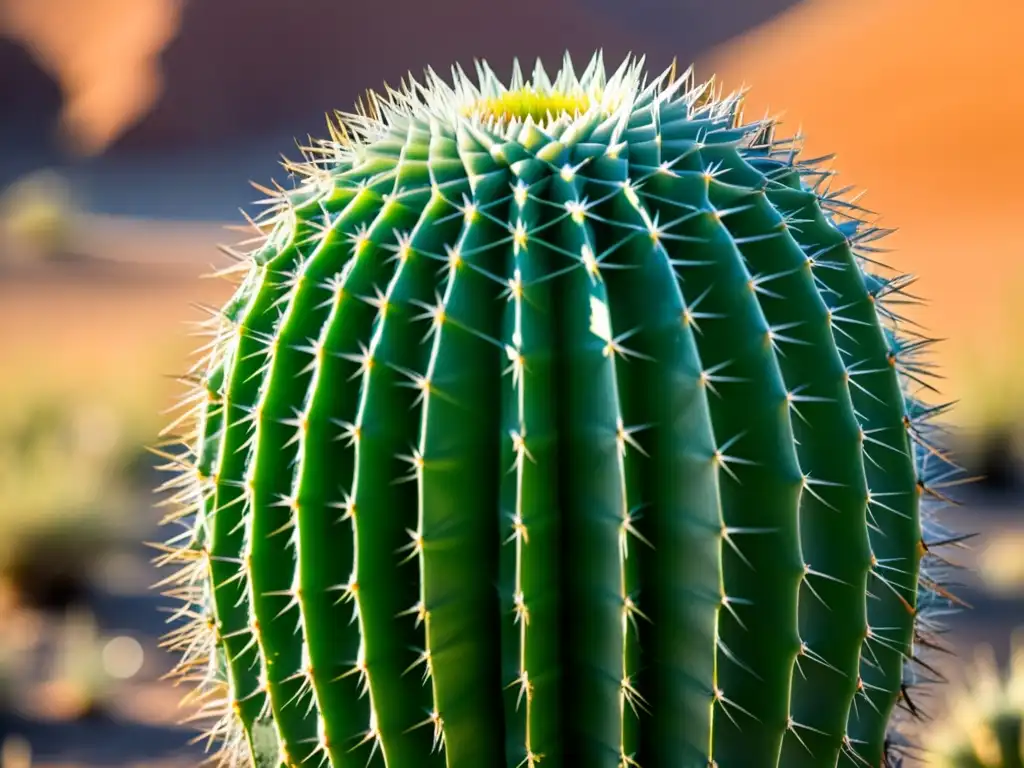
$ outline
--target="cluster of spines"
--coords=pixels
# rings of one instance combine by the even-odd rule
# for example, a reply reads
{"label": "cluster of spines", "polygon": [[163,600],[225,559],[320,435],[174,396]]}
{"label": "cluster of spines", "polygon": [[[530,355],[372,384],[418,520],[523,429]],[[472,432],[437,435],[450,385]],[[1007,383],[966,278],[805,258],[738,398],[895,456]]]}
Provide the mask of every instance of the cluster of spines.
{"label": "cluster of spines", "polygon": [[[360,307],[360,322],[371,345],[359,352],[335,353],[358,365],[357,374],[362,377],[361,402],[352,407],[353,419],[337,426],[349,450],[355,482],[334,501],[342,519],[352,525],[353,541],[359,542],[360,469],[367,405],[373,376],[408,379],[426,421],[430,397],[446,395],[436,387],[434,370],[444,326],[453,320],[448,310],[458,274],[474,275],[476,280],[501,280],[509,307],[506,332],[485,336],[508,356],[513,408],[498,408],[499,413],[513,414],[502,456],[510,461],[512,490],[501,495],[513,501],[505,540],[514,553],[507,558],[513,574],[511,595],[502,595],[513,621],[518,653],[502,662],[503,671],[513,667],[510,688],[524,708],[522,764],[536,765],[544,754],[533,733],[545,726],[531,715],[531,705],[544,679],[527,662],[531,625],[543,624],[543,612],[557,609],[543,604],[542,593],[531,599],[522,578],[525,544],[545,535],[543,523],[534,528],[521,504],[524,484],[532,482],[538,495],[547,487],[542,473],[553,464],[537,460],[553,450],[555,425],[537,404],[537,420],[527,418],[531,405],[526,359],[531,341],[522,321],[523,314],[543,307],[545,285],[553,272],[530,275],[545,258],[519,259],[530,247],[557,259],[560,246],[537,235],[545,228],[561,226],[568,220],[578,226],[580,271],[594,284],[600,282],[600,271],[618,266],[588,240],[583,222],[595,206],[576,196],[573,167],[553,167],[553,176],[567,198],[565,211],[556,216],[544,210],[551,204],[551,190],[544,196],[531,192],[531,187],[548,184],[547,178],[521,178],[508,194],[499,195],[481,207],[472,196],[457,205],[444,194],[448,183],[434,177],[450,158],[432,163],[430,158],[416,158],[429,176],[429,199],[416,201],[425,212],[446,205],[466,224],[457,230],[463,238],[477,218],[487,221],[494,230],[507,225],[507,240],[514,251],[511,282],[474,264],[468,265],[466,243],[459,240],[437,246],[437,231],[422,236],[430,244],[419,248],[416,234],[425,217],[420,217],[411,233],[399,233],[390,244],[388,232],[377,233],[375,227],[391,229],[402,213],[409,214],[417,205],[402,206],[403,159],[410,140],[402,143],[396,163],[378,143],[385,132],[387,114],[394,123],[417,91],[410,89],[386,104],[372,100],[374,114],[353,117],[335,127],[333,139],[317,149],[328,154],[328,163],[311,153],[304,165],[292,167],[306,176],[306,187],[298,193],[274,193],[270,224],[254,222],[266,241],[240,263],[250,274],[233,305],[215,314],[212,347],[188,380],[196,384],[196,396],[189,401],[199,419],[198,435],[186,435],[185,444],[196,454],[191,461],[173,455],[173,464],[184,471],[170,485],[182,489],[174,503],[187,502],[173,517],[177,520],[196,518],[183,543],[171,542],[167,560],[187,562],[173,595],[184,599],[194,624],[171,640],[176,647],[188,649],[180,671],[192,675],[200,662],[209,669],[205,676],[215,692],[223,689],[215,682],[226,678],[236,698],[212,704],[220,718],[214,734],[224,740],[223,761],[232,765],[247,739],[252,740],[253,724],[269,718],[275,723],[292,716],[286,709],[305,696],[307,711],[316,713],[320,697],[330,695],[317,689],[313,652],[286,661],[284,670],[270,672],[264,661],[277,653],[273,637],[303,632],[303,617],[314,608],[305,601],[318,599],[304,587],[303,579],[318,588],[328,586],[350,604],[354,617],[350,637],[353,653],[349,668],[332,672],[332,680],[352,680],[371,701],[360,706],[367,727],[359,743],[371,746],[370,758],[381,747],[380,731],[373,718],[378,711],[361,618],[358,545],[350,553],[351,572],[335,580],[323,572],[309,573],[302,568],[303,546],[299,530],[316,531],[316,523],[297,525],[304,512],[297,493],[314,406],[315,380],[330,352],[326,333],[338,324],[335,316],[342,304]],[[740,98],[710,99],[707,86],[694,86],[687,78],[669,78],[666,91],[684,90],[688,119],[707,122],[702,149],[714,155],[714,134],[733,133],[722,145],[726,150],[745,139],[749,163],[774,184],[756,192],[769,202],[764,211],[793,209],[778,222],[779,231],[799,229],[814,202],[834,220],[838,237],[834,243],[800,243],[803,251],[788,271],[766,263],[763,270],[745,253],[765,235],[744,235],[741,222],[730,235],[735,245],[745,247],[739,263],[746,271],[740,276],[755,300],[745,305],[763,327],[770,352],[765,358],[765,379],[774,381],[795,419],[786,418],[791,432],[798,433],[802,409],[830,406],[845,411],[848,429],[860,430],[862,454],[846,464],[861,474],[845,483],[818,476],[808,468],[821,453],[813,448],[814,435],[810,432],[791,441],[796,450],[791,459],[801,506],[800,525],[814,516],[803,511],[805,503],[830,507],[829,494],[863,492],[866,540],[857,547],[851,537],[848,550],[855,561],[849,571],[867,583],[863,642],[847,653],[857,661],[858,677],[838,675],[845,685],[856,685],[855,707],[849,714],[842,755],[852,764],[864,764],[858,753],[859,732],[878,733],[877,719],[887,720],[890,713],[873,702],[873,690],[885,698],[894,694],[872,680],[891,680],[893,665],[904,665],[903,651],[913,630],[929,626],[917,597],[920,590],[947,598],[925,568],[917,582],[918,563],[899,562],[885,555],[888,541],[874,515],[887,514],[907,519],[908,535],[919,537],[921,555],[931,550],[930,543],[917,528],[917,498],[908,500],[905,491],[874,490],[884,485],[884,459],[874,454],[902,450],[913,441],[918,471],[914,483],[919,492],[945,500],[940,489],[947,480],[948,462],[929,445],[926,424],[939,411],[918,405],[906,390],[897,394],[909,403],[903,422],[886,427],[890,435],[866,431],[859,424],[874,401],[892,403],[894,392],[872,392],[872,376],[895,365],[906,382],[919,381],[924,370],[917,359],[926,341],[895,334],[898,317],[893,307],[904,294],[907,280],[899,277],[887,280],[867,275],[873,312],[883,312],[893,324],[888,347],[881,356],[867,357],[855,334],[870,323],[855,314],[870,309],[843,304],[843,280],[860,280],[860,267],[867,267],[875,247],[869,243],[884,232],[864,225],[862,210],[827,187],[830,176],[817,161],[796,162],[796,144],[775,141],[769,120],[760,126],[737,127]],[[616,750],[623,765],[635,764],[633,740],[627,710],[637,717],[644,705],[631,680],[638,672],[630,633],[640,612],[627,567],[629,549],[645,539],[637,524],[643,504],[629,497],[641,462],[627,462],[627,451],[643,451],[632,435],[639,427],[625,427],[631,414],[608,414],[611,455],[615,458],[619,512],[613,525],[620,561],[615,579],[623,630],[621,674],[618,684],[621,729]],[[771,318],[761,299],[775,296],[772,283],[813,279],[819,319],[829,331],[840,358],[831,360],[832,371],[847,385],[836,399],[808,393],[811,383],[787,381],[787,354],[796,355],[802,346],[813,346],[795,330],[813,315],[786,318],[783,305],[772,305]],[[431,323],[427,356],[418,355],[422,368],[375,365],[387,315],[407,311],[413,305],[421,305]],[[680,237],[672,228],[646,216],[646,209],[633,203],[641,198],[667,214],[674,202],[669,189],[659,195],[658,184],[674,177],[672,166],[659,160],[651,162],[640,178],[632,178],[600,199],[602,205],[614,205],[623,198],[632,204],[654,242]],[[791,574],[780,568],[780,578],[795,578],[801,585],[800,610],[809,612],[830,610],[820,595],[829,582],[847,583],[829,571],[827,563],[817,567],[799,547],[802,535],[813,541],[814,533],[805,530],[792,537]],[[719,606],[742,628],[735,606],[743,603],[743,596],[730,596],[724,582],[717,586],[714,634],[716,657],[709,718],[720,712],[736,725],[736,717],[750,716],[718,686],[723,658],[742,667],[721,637]],[[342,753],[352,746],[331,737],[318,717],[306,738],[290,741],[278,733],[282,762],[329,758],[334,765],[346,765]],[[402,271],[410,262],[440,261],[447,274],[442,297],[404,295],[404,304],[392,299]],[[812,685],[815,677],[806,675],[810,665],[835,669],[827,655],[833,651],[815,648],[800,639],[798,616],[794,615],[791,636],[780,630],[777,640],[792,645],[792,660],[797,670],[792,685]],[[283,456],[292,448],[289,472],[271,473],[278,483],[275,488],[256,488],[255,473],[233,481],[224,468],[232,463],[254,473],[260,439],[274,440],[268,455]],[[293,573],[299,581],[255,584],[246,562],[255,546],[275,547],[275,555],[291,565],[278,575]],[[304,411],[267,413],[271,376],[283,381],[306,377]],[[351,240],[352,259],[340,277],[330,274],[335,265],[326,264],[323,275],[316,276],[316,252],[346,229]],[[727,199],[738,191],[717,180],[718,170],[708,167],[705,180],[709,191],[714,187],[724,197],[721,206],[712,205],[719,225],[728,228],[730,220],[741,221],[751,206]],[[736,556],[738,564],[749,563],[735,538],[766,532],[752,526],[727,526],[722,518],[714,522],[717,557]],[[717,485],[721,473],[736,479],[732,466],[744,462],[733,450],[743,432],[709,437]],[[806,743],[822,732],[790,713],[782,750],[796,761],[813,752]],[[410,611],[423,630],[424,646],[419,657],[427,679],[434,678],[432,655],[439,650],[432,643],[430,596],[423,593]],[[716,385],[730,382],[729,360],[703,361],[698,381],[704,409],[711,408]],[[296,307],[302,293],[310,302],[318,291],[328,296],[316,309],[322,310],[319,336],[308,334],[317,327],[307,319],[293,332],[288,332],[289,309]],[[332,186],[337,167],[355,167],[357,158],[372,167],[374,147],[384,158],[377,174],[366,173],[359,184]],[[717,317],[699,310],[711,287],[697,295],[685,295],[678,285],[684,320],[699,336],[703,322]],[[222,380],[226,369],[244,385],[260,387],[252,405],[233,416],[228,383]],[[430,566],[424,539],[431,521],[424,520],[422,506],[417,530],[409,532],[408,554],[422,570]],[[419,444],[410,452],[411,479],[421,486],[429,448],[427,421],[418,429]],[[244,610],[243,601],[255,609],[233,636],[216,636],[221,610]],[[441,749],[446,732],[435,686],[425,724],[432,727],[434,747]],[[215,440],[225,419],[250,425],[246,440],[237,446]],[[622,337],[608,335],[601,351],[614,382],[617,360],[627,354]],[[382,294],[370,274],[354,277],[359,268],[372,272],[374,257],[379,265],[397,259],[398,265]],[[216,540],[239,536],[241,557],[219,555]],[[654,98],[648,146],[655,154],[660,139],[657,105],[662,102]],[[208,568],[219,591],[236,584],[236,594],[215,598],[202,589]],[[256,494],[276,494],[275,502],[261,505],[260,517],[246,512]],[[530,505],[530,514],[553,513],[555,500]],[[639,64],[615,74],[619,80],[638,80]],[[296,212],[313,204],[323,209],[321,221]],[[829,259],[830,252],[848,244],[848,263]],[[520,137],[535,133],[546,139],[540,127],[525,125]],[[557,84],[566,88],[572,69],[566,65]],[[436,138],[431,141],[456,143],[468,134],[464,131],[461,136]],[[693,210],[670,220],[670,226],[684,224]],[[256,291],[259,283],[276,283],[276,291]],[[320,611],[336,611],[336,601],[321,602]],[[489,213],[487,206],[503,207],[504,217]],[[261,513],[268,507],[280,510],[276,519]],[[542,87],[548,86],[539,68],[534,80]],[[272,437],[262,438],[261,427],[269,423]],[[281,623],[291,610],[296,614],[293,624]],[[642,93],[636,104],[657,90],[652,86]],[[360,261],[361,250],[379,252]],[[674,262],[666,249],[663,253],[676,268],[688,265]],[[380,258],[385,247],[394,253],[389,259]],[[856,613],[840,617],[845,621],[858,621]],[[223,647],[226,659],[220,664],[217,649]],[[457,72],[457,80],[464,88],[467,79]],[[390,192],[379,192],[384,182],[391,185]],[[443,92],[436,77],[434,93]],[[452,186],[463,186],[454,174]],[[502,245],[499,240],[486,243],[491,247]],[[469,167],[471,188],[476,177]],[[942,533],[934,544],[948,540]],[[344,213],[351,210],[351,227]],[[906,552],[905,541],[895,549]],[[315,532],[308,546],[316,546]],[[221,456],[210,455],[219,446]],[[365,137],[353,141],[349,134]],[[818,353],[827,347],[819,342]],[[415,253],[426,260],[410,258]]]}

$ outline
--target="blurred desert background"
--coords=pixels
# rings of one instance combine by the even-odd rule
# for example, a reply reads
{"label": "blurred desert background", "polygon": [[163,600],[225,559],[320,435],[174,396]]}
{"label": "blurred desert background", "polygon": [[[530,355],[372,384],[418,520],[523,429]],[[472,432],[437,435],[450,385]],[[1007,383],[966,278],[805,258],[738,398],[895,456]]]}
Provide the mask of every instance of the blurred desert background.
{"label": "blurred desert background", "polygon": [[[1024,208],[1023,49],[1024,3],[1014,0],[706,0],[521,0],[500,10],[488,0],[394,0],[386,4],[305,0],[0,0],[0,743],[0,768],[195,767],[203,755],[176,688],[160,679],[174,660],[158,647],[169,605],[149,588],[160,578],[142,541],[160,539],[151,489],[163,480],[143,446],[155,442],[194,346],[187,322],[204,318],[197,305],[222,303],[233,287],[199,275],[227,265],[215,246],[246,237],[230,230],[259,195],[247,181],[290,183],[278,160],[297,156],[296,140],[325,134],[325,112],[351,108],[364,89],[397,83],[404,74],[485,58],[506,74],[513,56],[557,66],[566,47],[580,64],[598,47],[614,62],[629,52],[645,53],[651,70],[694,61],[699,79],[715,74],[726,89],[750,86],[749,114],[782,113],[785,132],[803,128],[809,157],[833,152],[840,182],[867,191],[861,202],[899,230],[885,241],[890,265],[919,276],[913,292],[928,300],[909,314],[942,341],[935,354],[944,398],[961,401],[950,417],[949,445],[969,470],[988,479],[959,491],[966,504],[945,514],[946,525],[978,535],[953,558],[966,566],[958,592],[973,608],[950,616],[938,670],[956,678],[981,643],[991,644],[1001,664],[1008,655],[1010,631],[1024,619],[1024,508],[1019,466],[1024,425],[1024,250],[1016,214]],[[919,704],[936,716],[947,709],[942,688]]]}

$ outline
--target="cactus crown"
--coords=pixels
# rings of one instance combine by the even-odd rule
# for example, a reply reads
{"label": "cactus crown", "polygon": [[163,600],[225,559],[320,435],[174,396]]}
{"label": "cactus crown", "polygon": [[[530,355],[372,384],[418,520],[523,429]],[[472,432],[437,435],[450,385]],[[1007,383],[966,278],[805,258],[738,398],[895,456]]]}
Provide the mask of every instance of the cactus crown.
{"label": "cactus crown", "polygon": [[522,120],[528,116],[537,123],[552,122],[560,115],[570,115],[577,117],[588,110],[593,102],[591,94],[538,93],[535,89],[525,87],[496,97],[485,97],[463,109],[463,115],[470,119],[495,119],[506,123],[516,119]]}
{"label": "cactus crown", "polygon": [[879,765],[895,739],[889,716],[918,679],[913,662],[947,599],[933,547],[949,539],[928,516],[954,469],[929,443],[930,419],[943,412],[914,398],[929,340],[902,329],[898,312],[910,279],[872,269],[881,230],[832,181],[821,160],[797,161],[798,139],[778,139],[772,119],[743,124],[740,95],[721,96],[673,68],[648,82],[641,60],[628,59],[610,76],[597,54],[578,78],[568,58],[554,80],[538,65],[528,83],[517,66],[507,87],[482,63],[475,84],[458,68],[450,85],[432,72],[331,125],[331,138],[307,149],[296,189],[271,191],[256,247],[227,272],[245,275],[234,296],[210,321],[211,342],[189,377],[187,455],[170,454],[184,534],[168,543],[166,561],[184,565],[172,580],[189,622],[169,642],[185,654],[178,671],[200,682],[227,764],[481,768],[542,765],[755,768]]}

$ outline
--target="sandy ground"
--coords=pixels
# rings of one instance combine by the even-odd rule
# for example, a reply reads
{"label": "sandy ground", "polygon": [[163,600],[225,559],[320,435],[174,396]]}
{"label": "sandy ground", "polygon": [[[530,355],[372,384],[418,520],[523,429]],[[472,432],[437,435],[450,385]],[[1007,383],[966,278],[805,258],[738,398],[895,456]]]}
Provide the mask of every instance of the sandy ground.
{"label": "sandy ground", "polygon": [[173,417],[167,413],[188,390],[178,379],[196,360],[196,351],[209,340],[195,324],[209,318],[208,312],[194,305],[221,306],[235,287],[225,280],[201,279],[196,275],[208,271],[199,260],[177,265],[112,262],[58,265],[59,277],[47,268],[0,275],[0,358],[5,374],[0,380],[0,426],[20,417],[18,413],[59,403],[65,407],[109,413],[127,439],[156,443],[158,431]]}
{"label": "sandy ground", "polygon": [[187,324],[207,317],[189,304],[221,305],[229,296],[233,286],[224,279],[202,279],[202,275],[231,263],[215,249],[218,242],[237,242],[240,236],[219,226],[169,224],[99,218],[85,223],[77,241],[81,253],[103,255],[78,264],[7,263],[0,271],[0,320],[5,330],[0,336],[0,356],[17,364],[20,378],[43,381],[58,370],[64,372],[65,384],[79,385],[86,381],[115,380],[121,375],[144,386],[143,380],[173,371],[153,369],[153,364],[178,365],[185,354],[202,342],[189,336],[195,329]]}

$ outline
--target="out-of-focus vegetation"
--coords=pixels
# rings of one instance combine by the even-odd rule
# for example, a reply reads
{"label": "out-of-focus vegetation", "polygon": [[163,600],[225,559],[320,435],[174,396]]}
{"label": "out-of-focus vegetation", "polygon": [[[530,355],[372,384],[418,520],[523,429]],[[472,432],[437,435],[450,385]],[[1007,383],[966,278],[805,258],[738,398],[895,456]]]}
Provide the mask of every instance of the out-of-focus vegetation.
{"label": "out-of-focus vegetation", "polygon": [[946,716],[925,730],[923,745],[928,765],[938,768],[1012,768],[1024,763],[1024,636],[1024,630],[1018,629],[1013,636],[1009,666],[1004,672],[997,667],[992,646],[984,645],[977,648],[973,665],[966,669],[956,688],[951,691],[950,704]]}
{"label": "out-of-focus vegetation", "polygon": [[[132,677],[141,666],[143,650],[137,639],[127,636],[107,637],[93,618],[94,592],[106,566],[122,552],[137,548],[141,533],[150,526],[149,490],[139,473],[145,444],[154,438],[159,407],[156,395],[118,398],[114,387],[105,399],[84,397],[57,386],[48,391],[6,382],[0,410],[0,722],[6,713],[29,714],[57,720],[74,720],[103,715],[120,681]],[[1,749],[12,750],[0,765],[31,765],[30,758],[16,737]]]}
{"label": "out-of-focus vegetation", "polygon": [[63,623],[45,694],[49,699],[51,712],[68,719],[103,715],[113,693],[117,681],[130,678],[138,672],[143,662],[143,652],[137,640],[126,636],[106,637],[100,631],[92,614],[86,609],[77,609],[69,614]]}
{"label": "out-of-focus vegetation", "polygon": [[74,234],[81,215],[79,205],[69,184],[54,171],[40,171],[23,178],[9,187],[0,198],[0,221],[11,246],[6,249],[8,257],[54,259],[71,255],[74,245]]}
{"label": "out-of-focus vegetation", "polygon": [[17,408],[0,411],[0,577],[8,580],[19,594],[31,602],[49,605],[81,593],[91,572],[116,543],[121,532],[130,529],[129,516],[137,512],[137,495],[126,481],[124,469],[138,449],[138,435],[132,435],[128,416],[109,405],[78,403],[70,399],[19,399]]}
{"label": "out-of-focus vegetation", "polygon": [[[54,607],[81,600],[97,567],[119,548],[135,546],[152,526],[153,457],[144,450],[156,441],[177,388],[170,376],[183,371],[189,350],[202,342],[188,337],[188,302],[202,268],[196,260],[189,281],[181,269],[169,275],[145,263],[109,262],[93,270],[97,254],[81,252],[78,226],[83,219],[73,189],[56,174],[45,172],[29,176],[0,193],[0,342],[0,577],[28,605]],[[67,270],[62,257],[72,253],[87,268]]]}
{"label": "out-of-focus vegetation", "polygon": [[[186,265],[176,267],[146,262],[146,238],[139,238],[139,260],[107,259],[83,233],[88,221],[73,190],[57,175],[46,173],[29,177],[0,194],[0,446],[0,768],[24,768],[47,763],[31,724],[112,723],[124,730],[126,715],[169,727],[186,717],[173,694],[162,704],[141,707],[133,697],[161,696],[167,685],[156,680],[166,669],[157,646],[162,620],[156,601],[132,602],[160,577],[148,565],[145,545],[157,519],[152,488],[164,479],[152,470],[161,461],[145,450],[157,441],[180,387],[172,378],[187,368],[189,351],[203,342],[189,336],[190,300],[201,299],[204,259],[185,252]],[[182,754],[189,760],[188,730],[180,738]],[[119,594],[125,596],[125,607],[116,607]],[[216,257],[211,243],[206,263]]]}
{"label": "out-of-focus vegetation", "polygon": [[[35,644],[39,641],[41,622],[31,613],[15,607],[9,599],[0,608],[0,719],[7,713],[43,716],[49,720],[74,720],[105,716],[116,692],[118,683],[133,678],[143,666],[144,648],[131,636],[107,636],[100,631],[94,617],[88,608],[78,607],[71,610],[57,622],[53,648],[41,682],[32,687],[29,680]],[[0,746],[0,768],[29,767],[32,763],[31,748],[23,738],[16,734],[5,738]]]}

